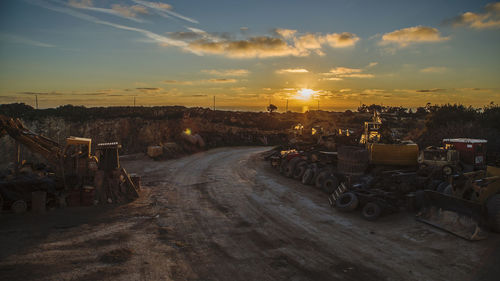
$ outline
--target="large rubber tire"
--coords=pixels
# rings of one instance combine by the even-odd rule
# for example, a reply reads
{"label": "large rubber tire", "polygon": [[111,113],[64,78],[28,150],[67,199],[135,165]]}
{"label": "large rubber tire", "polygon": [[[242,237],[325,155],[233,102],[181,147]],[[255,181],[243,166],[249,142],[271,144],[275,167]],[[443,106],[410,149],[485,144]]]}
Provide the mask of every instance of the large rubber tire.
{"label": "large rubber tire", "polygon": [[279,169],[280,174],[284,174],[287,166],[288,165],[288,161],[285,159],[287,158],[283,158],[281,161]]}
{"label": "large rubber tire", "polygon": [[453,189],[451,184],[449,185],[444,189],[442,193],[449,196],[453,196],[453,192],[454,194]]}
{"label": "large rubber tire", "polygon": [[296,165],[293,173],[293,177],[294,179],[301,180],[304,173],[307,168],[308,164],[307,161],[304,160],[300,160]]}
{"label": "large rubber tire", "polygon": [[345,212],[349,212],[353,211],[357,208],[359,204],[359,200],[355,193],[349,192],[345,192],[337,198],[335,207],[340,211]]}
{"label": "large rubber tire", "polygon": [[317,188],[321,188],[323,187],[323,183],[324,181],[331,173],[330,169],[326,168],[326,169],[324,168],[319,171],[317,176],[315,177],[314,182],[314,183]]}
{"label": "large rubber tire", "polygon": [[292,159],[288,162],[287,168],[286,166],[285,171],[285,176],[290,178],[293,177],[293,173],[297,163],[301,161],[302,159],[300,157],[296,157]]}
{"label": "large rubber tire", "polygon": [[437,186],[436,191],[442,193],[443,193],[443,192],[446,188],[449,184],[450,185],[447,181],[445,181],[441,183]]}
{"label": "large rubber tire", "polygon": [[489,223],[491,228],[494,232],[500,233],[500,194],[496,194],[489,198],[486,205],[487,209]]}
{"label": "large rubber tire", "polygon": [[3,209],[3,205],[4,203],[2,195],[0,193],[0,213],[2,213]]}
{"label": "large rubber tire", "polygon": [[363,207],[362,212],[362,217],[367,220],[369,221],[373,221],[379,218],[382,212],[382,208],[378,203],[374,202],[369,202]]}
{"label": "large rubber tire", "polygon": [[452,174],[453,174],[454,171],[452,167],[448,165],[446,165],[442,167],[442,171],[444,175],[448,176]]}
{"label": "large rubber tire", "polygon": [[322,188],[327,194],[331,194],[336,190],[339,185],[339,182],[337,178],[333,175],[328,175],[323,182],[322,187]]}
{"label": "large rubber tire", "polygon": [[305,171],[302,177],[302,178],[301,182],[306,185],[310,185],[314,176],[314,169],[310,167],[308,167]]}
{"label": "large rubber tire", "polygon": [[27,211],[27,205],[25,201],[23,200],[17,200],[12,204],[11,209],[14,213],[23,213]]}

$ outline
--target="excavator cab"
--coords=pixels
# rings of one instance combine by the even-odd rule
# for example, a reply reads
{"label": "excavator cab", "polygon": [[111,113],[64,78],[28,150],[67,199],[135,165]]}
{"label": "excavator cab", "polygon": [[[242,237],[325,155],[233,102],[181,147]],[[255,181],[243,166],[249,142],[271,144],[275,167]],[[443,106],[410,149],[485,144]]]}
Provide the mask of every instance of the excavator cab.
{"label": "excavator cab", "polygon": [[91,155],[91,146],[92,140],[88,138],[72,137],[72,136],[68,138],[67,137],[65,147],[63,151],[64,155],[68,157],[72,157],[89,158]]}
{"label": "excavator cab", "polygon": [[381,138],[380,129],[382,124],[381,120],[376,111],[375,111],[371,121],[369,122],[365,122],[364,125],[364,130],[360,140],[360,144],[364,144],[367,145],[370,143],[376,143],[380,142]]}

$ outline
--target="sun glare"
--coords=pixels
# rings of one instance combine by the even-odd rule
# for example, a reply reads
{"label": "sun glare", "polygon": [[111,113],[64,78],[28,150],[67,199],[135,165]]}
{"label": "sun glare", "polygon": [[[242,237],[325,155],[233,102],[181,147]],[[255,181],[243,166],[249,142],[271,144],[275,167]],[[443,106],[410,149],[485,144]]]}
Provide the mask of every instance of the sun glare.
{"label": "sun glare", "polygon": [[302,100],[309,100],[318,92],[311,89],[303,88],[302,89],[297,91],[297,93],[296,98]]}

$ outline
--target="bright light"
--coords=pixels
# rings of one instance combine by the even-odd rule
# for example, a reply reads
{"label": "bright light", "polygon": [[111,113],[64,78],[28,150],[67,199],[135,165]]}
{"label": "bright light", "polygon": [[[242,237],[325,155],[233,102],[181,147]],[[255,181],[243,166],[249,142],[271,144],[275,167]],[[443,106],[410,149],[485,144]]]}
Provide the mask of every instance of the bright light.
{"label": "bright light", "polygon": [[305,100],[309,100],[318,92],[311,89],[302,88],[302,89],[297,91],[297,93],[296,98],[298,99]]}

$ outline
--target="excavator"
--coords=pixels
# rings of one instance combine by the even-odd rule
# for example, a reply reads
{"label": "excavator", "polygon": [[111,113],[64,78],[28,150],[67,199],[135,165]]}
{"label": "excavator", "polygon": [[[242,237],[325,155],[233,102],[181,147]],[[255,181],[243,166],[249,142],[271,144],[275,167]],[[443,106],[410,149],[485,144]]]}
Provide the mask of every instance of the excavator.
{"label": "excavator", "polygon": [[[73,202],[80,201],[83,190],[92,190],[94,202],[104,202],[123,201],[122,198],[132,200],[138,197],[138,188],[124,168],[120,167],[118,154],[118,150],[121,146],[117,143],[103,143],[96,146],[97,155],[92,155],[92,140],[88,138],[74,137],[68,137],[64,146],[48,138],[33,132],[26,128],[19,119],[14,119],[0,114],[0,136],[9,135],[17,143],[16,171],[19,167],[21,162],[21,145],[46,159],[49,165],[54,168],[55,190],[64,198],[73,198]],[[25,211],[28,204],[15,204],[18,200],[12,206],[13,211]],[[0,197],[15,194],[9,191],[8,182],[6,187],[0,188]],[[29,201],[25,197],[19,201]],[[0,198],[2,202],[7,198]],[[36,190],[37,186],[32,188]]]}

